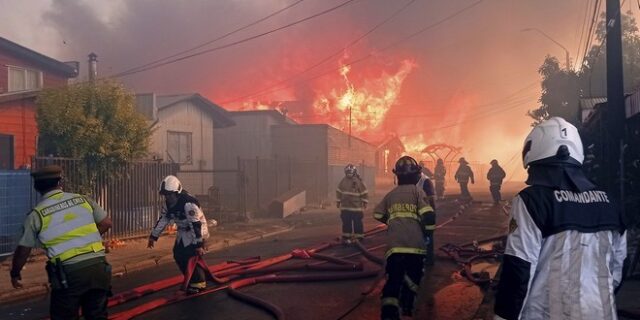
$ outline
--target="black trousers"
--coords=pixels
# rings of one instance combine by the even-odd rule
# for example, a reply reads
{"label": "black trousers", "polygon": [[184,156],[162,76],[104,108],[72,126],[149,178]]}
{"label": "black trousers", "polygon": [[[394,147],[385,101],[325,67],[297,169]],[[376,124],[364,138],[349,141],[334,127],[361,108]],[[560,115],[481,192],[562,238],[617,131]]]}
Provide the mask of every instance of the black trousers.
{"label": "black trousers", "polygon": [[[188,264],[191,257],[193,257],[197,255],[195,246],[191,245],[185,247],[181,241],[177,241],[173,248],[173,253],[174,259],[180,270],[183,274],[187,273]],[[189,283],[189,286],[203,289],[206,285],[206,281],[205,272],[201,267],[197,266],[195,270]]]}
{"label": "black trousers", "polygon": [[399,308],[406,310],[412,310],[415,298],[423,273],[423,262],[424,256],[419,254],[395,253],[389,256],[386,260],[386,273],[387,279],[382,292],[382,298],[381,319],[399,317]]}
{"label": "black trousers", "polygon": [[445,188],[444,184],[444,180],[436,180],[435,183],[435,191],[436,195],[438,198],[442,198],[444,194]]}
{"label": "black trousers", "polygon": [[83,318],[89,320],[107,320],[107,301],[110,294],[111,268],[104,258],[98,259],[98,262],[79,269],[74,269],[73,266],[66,266],[66,276],[68,288],[54,288],[51,293],[50,310],[50,315],[52,320],[72,320],[79,319],[79,310],[82,310]]}
{"label": "black trousers", "polygon": [[500,191],[501,189],[501,185],[491,185],[490,188],[490,190],[494,203],[501,201],[501,195]]}
{"label": "black trousers", "polygon": [[466,182],[459,182],[460,185],[461,195],[464,198],[471,198],[471,196],[468,187],[468,181],[464,181]]}
{"label": "black trousers", "polygon": [[342,230],[342,238],[351,238],[352,234],[356,238],[360,239],[364,237],[363,224],[363,212],[359,211],[341,210]]}

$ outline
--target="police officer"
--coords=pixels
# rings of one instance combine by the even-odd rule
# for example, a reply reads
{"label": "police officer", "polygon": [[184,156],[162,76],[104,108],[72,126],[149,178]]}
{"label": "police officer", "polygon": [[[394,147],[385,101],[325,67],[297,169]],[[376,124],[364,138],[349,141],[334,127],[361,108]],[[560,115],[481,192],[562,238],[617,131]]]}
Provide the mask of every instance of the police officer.
{"label": "police officer", "polygon": [[584,156],[582,143],[576,128],[562,118],[554,117],[535,127],[525,140],[523,151],[523,162],[528,171],[527,187],[516,196],[512,203],[509,231],[494,310],[497,319],[617,319],[614,292],[621,282],[623,262],[626,256],[626,233],[621,214],[607,193],[599,190],[587,179],[582,170]]}
{"label": "police officer", "polygon": [[445,168],[443,160],[439,158],[434,169],[435,191],[436,195],[438,199],[443,199],[444,197],[445,186],[446,168]]}
{"label": "police officer", "polygon": [[[148,241],[148,247],[153,248],[155,243],[167,225],[173,221],[177,227],[177,234],[173,249],[174,260],[183,274],[187,274],[187,268],[190,259],[196,255],[201,256],[205,254],[204,245],[204,240],[209,237],[206,219],[200,207],[198,200],[184,190],[178,178],[171,174],[163,179],[158,192],[165,197],[165,205],[158,220],[153,228]],[[187,294],[194,294],[206,289],[205,271],[199,265],[194,272],[187,288]]]}
{"label": "police officer", "polygon": [[426,194],[415,185],[420,180],[421,166],[412,158],[404,155],[396,162],[394,172],[398,179],[398,185],[384,197],[374,210],[374,218],[379,221],[388,225],[388,249],[385,255],[386,259],[386,272],[387,280],[383,289],[381,305],[381,320],[393,320],[400,319],[400,308],[403,315],[412,316],[414,301],[423,272],[423,260],[427,252],[426,245],[432,241],[432,233],[435,228],[435,214],[433,208],[425,202]]}
{"label": "police officer", "polygon": [[111,269],[105,258],[105,251],[101,235],[110,229],[112,223],[105,211],[90,198],[77,194],[62,191],[62,167],[53,165],[43,167],[31,173],[34,181],[34,188],[43,198],[28,215],[24,225],[24,230],[14,254],[10,273],[13,287],[21,288],[21,270],[25,264],[33,247],[40,247],[44,249],[49,260],[46,267],[51,287],[50,319],[78,319],[80,308],[85,319],[107,319],[107,302],[110,291]]}
{"label": "police officer", "polygon": [[472,198],[469,192],[468,187],[468,183],[470,180],[472,184],[475,184],[473,171],[472,171],[464,157],[459,158],[459,167],[456,172],[455,177],[456,181],[459,183],[461,191],[461,197],[464,199],[470,199]]}
{"label": "police officer", "polygon": [[503,180],[506,176],[506,174],[502,167],[501,168],[496,159],[493,159],[490,163],[491,167],[487,173],[487,178],[491,184],[489,188],[494,202],[494,205],[498,205],[501,200],[501,196],[500,191]]}
{"label": "police officer", "polygon": [[368,203],[368,191],[366,186],[357,173],[357,169],[353,164],[348,164],[344,169],[345,176],[340,182],[336,190],[337,206],[341,210],[342,230],[342,241],[345,245],[351,243],[352,239],[361,240],[364,238],[363,223],[363,212],[366,208]]}

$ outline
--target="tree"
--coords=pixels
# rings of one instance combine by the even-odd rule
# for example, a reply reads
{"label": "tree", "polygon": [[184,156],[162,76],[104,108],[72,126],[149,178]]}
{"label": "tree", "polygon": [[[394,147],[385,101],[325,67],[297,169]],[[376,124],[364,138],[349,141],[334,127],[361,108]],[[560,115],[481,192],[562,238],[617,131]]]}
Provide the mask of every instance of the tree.
{"label": "tree", "polygon": [[[560,68],[557,58],[547,56],[539,70],[543,79],[541,83],[542,91],[539,108],[529,111],[528,115],[534,119],[534,125],[553,116],[565,117],[568,121],[576,125],[580,123],[579,112],[579,98],[606,97],[606,16],[603,14],[596,30],[596,40],[600,44],[593,45],[589,50],[579,71],[568,70]],[[640,36],[637,24],[630,12],[622,15],[623,65],[625,92],[631,92],[640,86]]]}
{"label": "tree", "polygon": [[37,108],[36,115],[39,131],[39,144],[40,154],[83,159],[87,167],[88,185],[84,185],[82,189],[93,186],[97,174],[108,171],[109,166],[140,158],[146,154],[151,130],[143,116],[135,110],[134,96],[119,84],[111,81],[101,81],[95,83],[89,82],[45,90],[39,95],[36,102]]}

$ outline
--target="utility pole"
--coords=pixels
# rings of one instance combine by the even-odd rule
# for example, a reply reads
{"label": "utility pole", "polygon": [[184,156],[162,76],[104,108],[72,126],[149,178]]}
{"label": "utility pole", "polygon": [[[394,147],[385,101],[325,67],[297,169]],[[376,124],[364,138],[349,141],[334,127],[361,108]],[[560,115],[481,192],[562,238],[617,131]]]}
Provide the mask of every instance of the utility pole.
{"label": "utility pole", "polygon": [[619,172],[619,184],[617,188],[614,180],[609,183],[610,190],[622,200],[624,193],[623,164],[624,166],[623,155],[624,136],[625,130],[624,125],[626,120],[624,100],[624,91],[623,72],[622,49],[621,14],[620,0],[606,0],[606,42],[607,90],[607,106],[605,119],[607,119],[606,127],[610,130],[612,145],[610,146],[609,161],[609,166],[614,167],[618,164]]}
{"label": "utility pole", "polygon": [[349,109],[349,131],[348,144],[349,148],[351,147],[351,143],[352,129],[352,106],[350,106]]}

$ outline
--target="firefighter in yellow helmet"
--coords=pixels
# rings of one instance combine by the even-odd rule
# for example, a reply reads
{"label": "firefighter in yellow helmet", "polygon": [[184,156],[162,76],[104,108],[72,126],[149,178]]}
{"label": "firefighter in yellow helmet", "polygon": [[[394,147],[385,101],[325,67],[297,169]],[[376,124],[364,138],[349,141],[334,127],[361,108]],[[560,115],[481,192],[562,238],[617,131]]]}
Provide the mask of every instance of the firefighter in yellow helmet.
{"label": "firefighter in yellow helmet", "polygon": [[110,291],[111,267],[106,261],[104,248],[101,235],[111,228],[111,220],[102,208],[91,199],[79,194],[70,193],[62,191],[62,167],[53,165],[43,167],[31,173],[34,181],[34,189],[41,194],[42,199],[28,215],[24,223],[23,233],[14,254],[10,273],[13,288],[22,288],[20,273],[26,262],[32,247],[43,247],[48,258],[46,268],[51,288],[50,315],[52,320],[61,319],[78,319],[80,308],[85,319],[107,319],[107,302]]}
{"label": "firefighter in yellow helmet", "polygon": [[386,320],[400,319],[400,308],[403,315],[412,316],[414,301],[423,272],[424,259],[427,253],[427,248],[433,240],[433,231],[435,227],[435,214],[433,209],[425,200],[427,195],[416,185],[420,178],[422,169],[414,159],[404,155],[396,162],[394,172],[398,179],[398,185],[386,195],[374,210],[374,218],[379,221],[388,225],[388,249],[385,255],[387,280],[382,293],[381,319]]}
{"label": "firefighter in yellow helmet", "polygon": [[345,176],[340,182],[336,190],[337,206],[341,210],[342,230],[342,240],[344,244],[349,244],[353,240],[361,240],[364,238],[363,223],[363,212],[366,208],[368,203],[368,191],[366,186],[358,174],[357,169],[354,165],[348,164],[344,170]]}
{"label": "firefighter in yellow helmet", "polygon": [[[205,254],[204,242],[209,236],[206,219],[200,207],[198,200],[184,190],[178,178],[170,174],[162,180],[159,192],[165,199],[165,205],[158,220],[151,232],[148,242],[148,247],[153,248],[155,243],[167,225],[173,221],[177,227],[177,233],[173,251],[174,260],[183,274],[187,273],[187,267],[190,259],[197,255],[201,256]],[[206,289],[206,284],[205,271],[199,265],[194,272],[187,288],[187,294],[194,294]]]}

